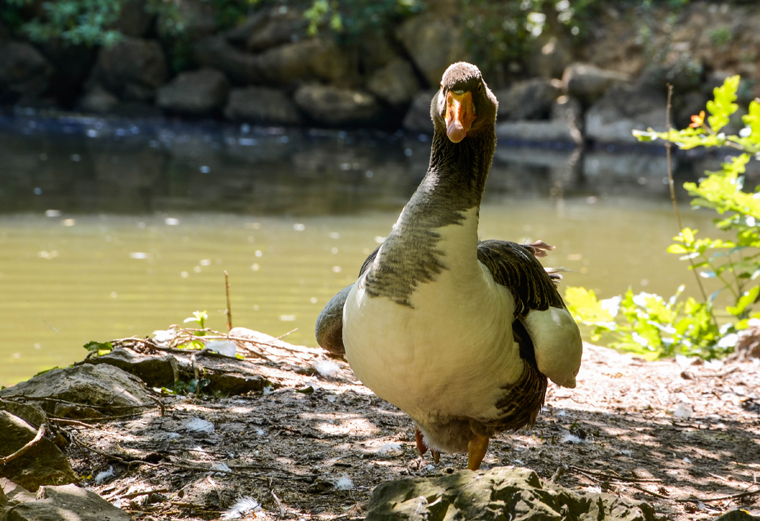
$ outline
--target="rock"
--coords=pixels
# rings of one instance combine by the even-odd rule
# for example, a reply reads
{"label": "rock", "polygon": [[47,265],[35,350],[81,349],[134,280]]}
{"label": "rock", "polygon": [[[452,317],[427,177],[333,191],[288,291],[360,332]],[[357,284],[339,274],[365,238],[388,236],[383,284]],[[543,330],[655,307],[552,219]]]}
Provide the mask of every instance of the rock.
{"label": "rock", "polygon": [[84,363],[95,364],[109,364],[119,368],[139,378],[150,387],[171,387],[179,378],[179,371],[177,359],[171,355],[157,356],[146,356],[127,349],[115,348],[108,354],[101,356],[94,356],[86,359]]}
{"label": "rock", "polygon": [[11,521],[61,521],[73,519],[80,521],[131,521],[133,517],[112,505],[95,493],[72,484],[57,486],[43,486],[35,495],[12,481],[5,479],[0,479],[0,486],[5,492],[8,498],[7,510],[4,519]]}
{"label": "rock", "polygon": [[750,321],[750,324],[748,328],[739,332],[738,336],[738,340],[735,348],[735,352],[731,356],[740,360],[752,358],[760,358],[760,325],[755,321]]}
{"label": "rock", "polygon": [[78,104],[79,108],[85,112],[101,114],[111,113],[119,104],[119,100],[116,96],[109,92],[100,85],[97,85],[79,99]]}
{"label": "rock", "polygon": [[53,66],[53,75],[49,84],[54,87],[48,91],[49,95],[53,96],[60,105],[71,106],[81,93],[82,87],[93,69],[97,56],[97,48],[84,45],[72,45],[60,39],[52,39],[38,45],[40,50]]}
{"label": "rock", "polygon": [[714,521],[760,521],[760,516],[756,516],[751,514],[746,510],[742,509],[735,509],[714,519]]}
{"label": "rock", "polygon": [[107,89],[122,98],[143,101],[152,100],[155,94],[155,90],[163,84],[167,77],[167,67],[163,52],[157,41],[128,37],[114,46],[101,49],[96,65],[98,77]]}
{"label": "rock", "polygon": [[204,68],[199,70],[181,73],[170,82],[162,87],[157,91],[156,104],[160,107],[172,112],[191,115],[209,115],[220,109],[225,105],[230,88],[229,83],[224,75],[216,69]]}
{"label": "rock", "polygon": [[349,61],[347,56],[331,38],[311,38],[306,40],[273,48],[260,54],[259,56],[263,82],[269,85],[288,88],[314,81],[338,84],[345,86],[351,84]]}
{"label": "rock", "polygon": [[122,4],[118,20],[111,27],[127,37],[142,38],[149,32],[154,16],[146,10],[146,4],[145,0],[127,0]]}
{"label": "rock", "polygon": [[582,493],[549,483],[542,483],[535,471],[525,468],[499,467],[486,471],[464,471],[443,477],[406,479],[383,483],[374,489],[369,503],[366,521],[390,521],[438,519],[466,519],[470,521],[508,519],[513,521],[579,519],[593,519],[599,521],[654,521],[654,510],[649,504],[628,502],[611,494]]}
{"label": "rock", "polygon": [[371,75],[367,83],[367,89],[378,98],[393,106],[400,106],[409,104],[420,89],[420,86],[411,64],[402,58],[394,58],[394,59]]}
{"label": "rock", "polygon": [[260,52],[274,47],[306,38],[307,21],[301,10],[284,5],[265,10],[261,10],[248,17],[244,23],[226,34],[227,39],[232,42],[244,45],[249,51]]}
{"label": "rock", "polygon": [[571,128],[566,122],[558,120],[545,121],[514,121],[496,124],[496,134],[499,139],[503,139],[515,141],[543,143],[550,142],[576,142],[576,136]]}
{"label": "rock", "polygon": [[665,130],[666,117],[665,113],[667,101],[666,96],[658,90],[644,87],[639,88],[625,85],[614,86],[586,112],[585,123],[586,138],[602,143],[626,143],[630,144],[639,142],[632,135],[633,129],[644,130],[650,127],[661,132]]}
{"label": "rock", "polygon": [[227,105],[224,111],[225,117],[231,120],[236,121],[289,126],[295,126],[301,124],[301,117],[295,104],[284,92],[274,89],[263,87],[249,87],[240,89],[233,89],[230,93]]}
{"label": "rock", "polygon": [[0,41],[0,102],[13,102],[23,94],[40,95],[48,89],[53,72],[53,68],[44,56],[34,47],[28,43],[15,41]]}
{"label": "rock", "polygon": [[614,71],[604,70],[590,64],[576,63],[571,65],[564,71],[562,79],[564,89],[569,94],[577,98],[586,105],[590,105],[599,98],[611,87],[629,81],[629,76]]}
{"label": "rock", "polygon": [[[43,485],[58,485],[76,482],[78,478],[71,468],[66,458],[51,440],[43,437],[25,452],[0,467],[0,476],[10,479],[30,490],[36,490]],[[21,407],[32,411],[25,415],[42,421],[38,423],[33,423],[3,408],[14,403],[0,400],[0,431],[3,435],[0,439],[0,458],[13,454],[34,439],[41,425],[47,421],[41,410],[29,405],[15,404],[9,408],[19,411]]]}
{"label": "rock", "polygon": [[431,119],[430,110],[432,99],[437,91],[427,91],[419,94],[415,97],[403,120],[402,126],[406,131],[430,134],[433,134],[433,124]]}
{"label": "rock", "polygon": [[497,121],[511,121],[541,119],[548,119],[552,105],[560,94],[560,88],[545,78],[536,78],[514,83],[509,89],[499,90],[494,93],[499,102]]}
{"label": "rock", "polygon": [[430,87],[438,87],[443,74],[449,65],[458,61],[466,60],[467,55],[462,44],[463,40],[461,27],[449,18],[439,17],[432,13],[427,13],[406,19],[397,30],[397,35],[407,52],[424,76]]}
{"label": "rock", "polygon": [[369,76],[374,72],[388,64],[399,56],[398,44],[391,39],[382,29],[369,29],[358,44],[358,56],[361,69]]}
{"label": "rock", "polygon": [[138,414],[145,408],[155,405],[145,388],[144,384],[136,377],[116,367],[105,364],[97,365],[84,364],[62,369],[54,369],[11,387],[0,390],[0,398],[23,397],[26,401],[39,404],[45,412],[57,417],[82,418],[98,418],[110,415]]}
{"label": "rock", "polygon": [[369,93],[335,87],[316,85],[307,85],[298,89],[295,94],[295,101],[299,108],[311,118],[314,122],[324,126],[355,126],[368,125],[379,120],[380,107],[375,98]]}
{"label": "rock", "polygon": [[259,56],[248,54],[238,50],[221,37],[208,37],[193,44],[193,54],[196,61],[203,67],[210,67],[223,72],[228,79],[235,84],[241,85],[258,84],[262,83],[262,69]]}
{"label": "rock", "polygon": [[559,36],[548,34],[545,29],[533,45],[533,49],[530,54],[530,58],[527,65],[530,73],[536,76],[547,78],[560,78],[567,67],[571,64],[572,58],[572,42],[563,35]]}

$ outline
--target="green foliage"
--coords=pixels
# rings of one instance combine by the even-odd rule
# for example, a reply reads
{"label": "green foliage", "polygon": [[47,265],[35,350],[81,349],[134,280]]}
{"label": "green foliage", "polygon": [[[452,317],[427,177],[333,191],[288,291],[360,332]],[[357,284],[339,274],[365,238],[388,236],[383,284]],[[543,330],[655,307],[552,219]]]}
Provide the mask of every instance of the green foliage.
{"label": "green foliage", "polygon": [[[578,320],[593,327],[592,338],[598,339],[605,335],[613,337],[612,346],[652,357],[670,356],[680,353],[710,358],[727,354],[733,349],[737,332],[747,327],[749,319],[760,319],[760,313],[753,308],[760,300],[760,186],[750,193],[743,190],[745,168],[754,153],[760,159],[760,99],[750,103],[748,113],[742,119],[746,127],[737,135],[726,135],[721,132],[738,109],[736,93],[741,82],[738,75],[726,79],[723,85],[714,89],[714,99],[707,103],[708,118],[703,112],[693,116],[690,128],[660,132],[652,130],[632,132],[640,141],[667,140],[683,148],[728,146],[743,152],[723,163],[720,171],[710,172],[698,183],[685,183],[684,187],[692,197],[691,205],[697,208],[712,208],[719,216],[713,221],[717,229],[730,235],[731,239],[698,237],[698,230],[683,228],[667,251],[689,261],[689,268],[714,285],[712,293],[702,302],[689,298],[684,302],[678,302],[683,286],[669,299],[644,293],[634,296],[630,289],[624,297],[599,301],[593,293],[581,288],[569,288],[566,295],[569,308]],[[731,303],[724,308],[729,321],[719,328],[714,316],[716,298],[723,292],[729,293]]]}
{"label": "green foliage", "polygon": [[424,8],[423,0],[310,0],[306,3],[311,5],[305,10],[304,15],[309,23],[308,33],[313,36],[322,28],[326,28],[348,42],[354,42],[365,36],[368,31],[392,27],[394,23],[414,13],[421,12]]}
{"label": "green foliage", "polygon": [[103,342],[91,341],[82,346],[89,351],[95,353],[99,356],[101,356],[109,353],[113,350],[113,346],[111,342]]}

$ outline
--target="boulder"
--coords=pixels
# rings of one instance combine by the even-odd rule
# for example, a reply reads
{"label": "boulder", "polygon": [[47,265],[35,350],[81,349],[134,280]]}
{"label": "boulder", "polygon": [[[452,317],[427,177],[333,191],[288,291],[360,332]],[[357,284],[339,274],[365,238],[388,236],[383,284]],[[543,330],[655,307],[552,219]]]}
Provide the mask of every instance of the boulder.
{"label": "boulder", "polygon": [[128,37],[111,47],[106,47],[100,50],[96,66],[98,77],[105,87],[122,98],[143,101],[152,100],[155,94],[155,90],[166,82],[167,75],[167,66],[163,52],[157,41]]}
{"label": "boulder", "polygon": [[157,356],[146,356],[124,348],[116,348],[106,355],[87,358],[84,363],[97,364],[109,364],[119,368],[139,378],[150,387],[171,387],[179,378],[179,371],[177,359],[171,355]]}
{"label": "boulder", "polygon": [[117,416],[140,413],[145,408],[155,405],[142,382],[136,377],[116,367],[105,364],[97,365],[84,364],[62,369],[53,369],[14,386],[0,390],[0,398],[22,397],[28,402],[37,403],[47,413],[57,417],[82,418],[99,418],[111,415]]}
{"label": "boulder", "polygon": [[497,121],[512,121],[542,119],[548,119],[552,105],[561,93],[559,86],[544,78],[536,78],[515,83],[507,89],[498,90],[494,93],[499,102]]}
{"label": "boulder", "polygon": [[601,69],[591,64],[579,63],[574,63],[565,69],[562,79],[563,87],[568,94],[578,99],[586,105],[589,105],[601,97],[610,87],[629,81],[629,77],[624,74],[613,71]]}
{"label": "boulder", "polygon": [[667,100],[665,94],[658,90],[643,86],[639,87],[624,85],[618,85],[609,89],[602,98],[587,110],[585,118],[585,133],[587,138],[602,143],[614,143],[631,144],[639,142],[632,135],[633,129],[644,130],[651,127],[659,131],[665,131]]}
{"label": "boulder", "polygon": [[513,141],[541,143],[554,142],[567,142],[572,143],[576,142],[576,138],[571,127],[565,121],[557,120],[547,120],[543,121],[512,121],[496,124],[496,134],[498,138]]}
{"label": "boulder", "polygon": [[203,67],[209,67],[221,71],[232,83],[240,85],[259,84],[263,82],[262,69],[259,56],[249,54],[240,51],[228,43],[224,38],[214,36],[200,40],[193,45],[193,54],[196,62]]}
{"label": "boulder", "polygon": [[564,35],[555,35],[547,32],[546,26],[539,38],[533,43],[528,64],[529,72],[533,75],[548,78],[560,78],[565,70],[572,62],[572,42]]}
{"label": "boulder", "polygon": [[312,81],[316,81],[345,86],[351,84],[349,60],[345,53],[331,38],[312,38],[279,46],[264,52],[259,55],[263,81],[268,85],[289,88]]}
{"label": "boulder", "polygon": [[295,94],[295,101],[299,108],[311,118],[314,122],[323,126],[357,126],[368,125],[378,121],[380,114],[380,106],[374,96],[365,92],[335,87],[318,85],[307,85],[298,89]]}
{"label": "boulder", "polygon": [[128,0],[122,3],[118,19],[112,26],[113,29],[118,31],[125,36],[137,38],[143,38],[149,31],[155,15],[149,13],[146,9],[146,0]]}
{"label": "boulder", "polygon": [[358,44],[358,56],[360,69],[366,72],[365,74],[370,75],[379,69],[385,66],[399,56],[398,44],[384,31],[378,28],[376,29],[369,29]]}
{"label": "boulder", "polygon": [[438,87],[443,74],[450,64],[467,59],[467,54],[462,43],[463,39],[461,25],[457,24],[450,18],[437,16],[433,13],[427,13],[406,19],[397,30],[397,35],[407,52],[426,79],[429,87]]}
{"label": "boulder", "polygon": [[432,99],[437,91],[425,91],[415,96],[415,97],[403,120],[402,125],[405,130],[412,132],[431,134],[433,133],[433,124],[431,118],[430,111]]}
{"label": "boulder", "polygon": [[381,68],[371,75],[367,83],[367,89],[378,98],[391,105],[396,106],[408,105],[420,89],[420,85],[415,73],[410,63],[402,58],[393,58],[388,64]]}
{"label": "boulder", "polygon": [[172,112],[191,115],[209,115],[219,110],[225,105],[230,88],[229,83],[223,73],[217,70],[209,68],[204,68],[200,70],[180,73],[170,82],[157,90],[156,103],[159,107]]}
{"label": "boulder", "polygon": [[264,87],[248,87],[239,89],[233,89],[230,93],[224,113],[226,118],[235,121],[277,125],[294,126],[301,124],[301,116],[294,102],[283,91]]}
{"label": "boulder", "polygon": [[466,519],[470,521],[508,519],[514,521],[580,519],[593,519],[597,521],[654,521],[654,509],[644,502],[630,502],[611,494],[578,492],[550,483],[542,483],[535,471],[526,468],[498,467],[487,471],[462,471],[444,477],[405,479],[383,483],[374,489],[369,502],[366,521],[392,521],[439,519]]}
{"label": "boulder", "polygon": [[53,72],[53,68],[44,56],[34,47],[28,43],[15,41],[0,41],[0,102],[12,102],[22,95],[28,94],[33,95],[40,95],[48,89]]}
{"label": "boulder", "polygon": [[85,112],[101,114],[112,113],[119,104],[119,99],[113,94],[108,91],[98,84],[97,84],[81,97],[77,104],[81,110]]}
{"label": "boulder", "polygon": [[[43,485],[58,485],[76,482],[78,478],[71,468],[68,461],[56,445],[50,439],[43,437],[19,456],[0,466],[0,476],[10,479],[30,490],[36,490]],[[39,428],[47,421],[44,413],[34,406],[10,402],[0,401],[0,431],[3,435],[0,439],[0,458],[13,454],[35,438]]]}
{"label": "boulder", "polygon": [[130,515],[114,506],[94,492],[79,487],[73,484],[58,486],[45,486],[40,488],[36,495],[10,480],[0,478],[0,487],[4,492],[8,500],[4,519],[11,521],[62,521],[75,519],[79,521],[129,521],[133,519]]}
{"label": "boulder", "polygon": [[243,24],[229,31],[225,35],[229,41],[243,46],[251,52],[260,52],[281,45],[297,41],[307,37],[307,21],[301,10],[284,5],[265,10],[260,10],[249,16]]}
{"label": "boulder", "polygon": [[724,514],[714,519],[714,521],[760,521],[760,516],[753,515],[746,510],[742,509],[735,509]]}

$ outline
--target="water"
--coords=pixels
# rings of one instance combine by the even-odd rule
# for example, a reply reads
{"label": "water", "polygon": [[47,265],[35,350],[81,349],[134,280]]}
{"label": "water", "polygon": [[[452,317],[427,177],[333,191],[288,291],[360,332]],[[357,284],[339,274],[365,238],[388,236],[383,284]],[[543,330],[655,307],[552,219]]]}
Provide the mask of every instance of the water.
{"label": "water", "polygon": [[[209,327],[225,330],[224,270],[230,273],[233,323],[278,336],[297,328],[288,341],[315,346],[313,327],[318,312],[337,291],[354,280],[363,261],[387,233],[426,170],[429,148],[428,137],[318,131],[295,131],[144,122],[112,122],[94,119],[42,120],[31,115],[0,119],[0,313],[6,324],[0,345],[0,385],[9,385],[53,366],[64,366],[84,357],[83,343],[151,333],[182,321],[198,309],[209,312]],[[570,268],[564,283],[589,287],[607,297],[629,288],[671,295],[679,283],[694,283],[682,262],[664,252],[676,230],[666,184],[664,156],[638,151],[591,151],[583,155],[561,148],[513,148],[500,143],[481,212],[481,237],[531,241],[540,238],[558,247],[545,264]],[[706,230],[713,215],[684,209],[686,225]],[[676,163],[678,183],[697,178],[682,158]]]}

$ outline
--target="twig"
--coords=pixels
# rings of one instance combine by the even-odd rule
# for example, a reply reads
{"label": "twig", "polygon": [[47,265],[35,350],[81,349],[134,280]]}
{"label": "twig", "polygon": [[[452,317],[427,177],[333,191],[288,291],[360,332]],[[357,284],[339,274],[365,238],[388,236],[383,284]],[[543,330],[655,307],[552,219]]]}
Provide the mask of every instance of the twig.
{"label": "twig", "polygon": [[760,487],[756,491],[747,491],[740,493],[732,495],[715,498],[699,498],[677,499],[674,501],[679,502],[691,502],[695,503],[700,502],[704,503],[707,502],[711,502],[727,500],[737,499],[758,494],[760,494]]}
{"label": "twig", "polygon": [[656,478],[639,478],[635,477],[629,478],[618,475],[617,473],[613,474],[609,474],[604,472],[596,471],[575,466],[569,466],[569,469],[574,470],[580,473],[584,474],[593,479],[600,479],[613,480],[626,483],[661,483],[663,480]]}
{"label": "twig", "polygon": [[136,492],[124,495],[118,497],[121,499],[132,499],[143,495],[147,495],[151,494],[158,493],[172,492],[172,489],[164,488],[159,489],[154,489],[140,492]]}
{"label": "twig", "polygon": [[276,494],[273,489],[272,480],[271,478],[268,478],[268,484],[270,493],[275,501],[278,507],[280,514],[280,516],[284,516],[285,512],[281,502],[279,498]]}
{"label": "twig", "polygon": [[[671,115],[673,86],[668,83],[667,86],[668,89],[666,115],[666,120],[667,140],[665,144],[667,160],[667,171],[671,198],[678,225],[679,234],[683,233],[683,226],[675,192],[672,168],[671,149],[672,145],[671,138],[671,128],[670,119]],[[701,294],[704,302],[707,303],[708,299],[698,271],[694,266],[694,260],[688,255],[688,261],[696,279]],[[708,309],[713,322],[717,330],[718,327],[717,321],[712,311],[711,305]]]}
{"label": "twig", "polygon": [[43,423],[39,428],[34,438],[28,442],[23,446],[19,449],[13,453],[7,456],[0,458],[0,466],[6,465],[6,464],[19,457],[29,450],[40,441],[43,437],[45,433],[46,429],[46,424]]}
{"label": "twig", "polygon": [[229,276],[227,270],[224,271],[225,281],[226,297],[227,307],[226,311],[227,323],[228,330],[231,330],[233,328],[232,319],[231,307],[230,296],[230,289]]}
{"label": "twig", "polygon": [[297,329],[299,328],[295,328],[290,331],[280,336],[276,337],[277,340],[279,340],[299,330]]}

